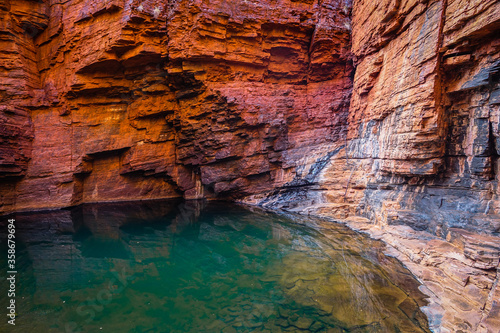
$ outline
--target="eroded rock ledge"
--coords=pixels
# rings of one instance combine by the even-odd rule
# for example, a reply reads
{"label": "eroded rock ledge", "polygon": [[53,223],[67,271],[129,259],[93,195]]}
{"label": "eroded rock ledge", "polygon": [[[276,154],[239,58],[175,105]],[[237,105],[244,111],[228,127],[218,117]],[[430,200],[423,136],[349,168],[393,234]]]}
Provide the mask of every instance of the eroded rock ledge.
{"label": "eroded rock ledge", "polygon": [[494,0],[472,1],[450,0],[385,0],[261,1],[37,0],[0,0],[0,212],[63,207],[88,202],[177,197],[194,198],[221,198],[341,219],[365,221],[358,225],[392,245],[400,257],[425,284],[437,305],[434,331],[494,332],[499,330],[498,260],[500,256],[500,227],[498,190],[500,143],[500,3]]}

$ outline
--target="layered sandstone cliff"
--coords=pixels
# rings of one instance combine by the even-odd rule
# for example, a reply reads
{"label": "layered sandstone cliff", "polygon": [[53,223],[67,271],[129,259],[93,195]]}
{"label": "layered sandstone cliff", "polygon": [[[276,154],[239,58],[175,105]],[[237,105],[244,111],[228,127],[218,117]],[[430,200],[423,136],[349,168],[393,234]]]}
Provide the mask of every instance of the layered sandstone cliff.
{"label": "layered sandstone cliff", "polygon": [[487,332],[499,328],[500,294],[499,280],[500,224],[498,190],[500,143],[500,5],[499,1],[418,0],[351,0],[214,1],[90,0],[0,0],[0,211],[62,207],[88,202],[176,197],[229,199],[343,219],[386,240],[426,285],[434,300],[428,311],[435,331]]}

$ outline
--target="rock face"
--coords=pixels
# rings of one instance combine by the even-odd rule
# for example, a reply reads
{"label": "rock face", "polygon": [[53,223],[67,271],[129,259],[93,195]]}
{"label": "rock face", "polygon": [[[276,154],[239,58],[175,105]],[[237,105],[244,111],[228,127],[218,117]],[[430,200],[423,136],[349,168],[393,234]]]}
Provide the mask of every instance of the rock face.
{"label": "rock face", "polygon": [[[171,197],[200,198],[205,197],[240,198],[246,195],[269,191],[289,181],[303,154],[324,143],[339,141],[345,134],[353,70],[350,58],[350,5],[339,1],[325,1],[319,4],[308,1],[277,3],[273,1],[245,2],[234,4],[224,1],[75,1],[61,3],[55,1],[21,2],[3,1],[4,31],[16,52],[4,49],[4,60],[8,65],[21,56],[26,58],[26,63],[12,64],[20,78],[7,88],[23,92],[22,99],[5,96],[3,111],[9,125],[2,133],[6,143],[2,148],[2,176],[9,177],[9,186],[2,190],[2,210],[60,207],[86,202]],[[2,77],[9,78],[14,75],[7,72]],[[25,24],[35,19],[41,22]],[[16,117],[6,115],[15,111]]]}
{"label": "rock face", "polygon": [[[498,13],[500,6],[496,1],[476,2],[446,1],[424,4],[414,1],[406,3],[369,4],[359,1],[354,8],[353,51],[357,59],[357,68],[349,122],[349,136],[352,140],[347,153],[351,159],[371,159],[373,175],[367,176],[365,199],[367,206],[384,213],[364,213],[371,217],[395,223],[413,219],[415,228],[439,232],[438,228],[463,227],[499,233],[500,224],[483,216],[494,212],[498,203],[495,199],[496,186],[497,126],[498,109],[494,91],[498,89],[499,55],[499,39],[493,37],[500,23]],[[370,35],[357,33],[360,24],[377,33]],[[388,192],[406,193],[401,199],[385,197]],[[380,206],[390,200],[397,204],[385,209]],[[445,216],[439,215],[433,211],[446,211]],[[421,214],[427,210],[429,215],[427,219]],[[383,190],[380,184],[390,187]],[[378,184],[376,189],[369,184]]]}
{"label": "rock face", "polygon": [[[175,197],[228,199],[351,221],[367,218],[371,224],[361,223],[366,230],[390,243],[436,297],[440,315],[433,321],[435,331],[498,332],[500,232],[499,165],[500,145],[500,2],[493,0],[421,0],[345,1],[337,0],[225,1],[49,0],[0,0],[0,124],[0,211],[69,206],[87,202]],[[455,258],[451,261],[439,261],[439,252]]]}
{"label": "rock face", "polygon": [[[496,1],[378,1],[354,1],[352,47],[356,71],[348,121],[348,148],[331,158],[314,180],[314,192],[301,189],[282,190],[265,200],[264,205],[350,220],[349,225],[360,226],[358,215],[369,218],[360,227],[391,245],[395,253],[423,282],[436,304],[427,309],[432,328],[439,332],[498,332],[499,295],[500,220],[498,216],[498,138],[500,55],[500,42],[498,35],[500,24],[500,4]],[[475,233],[491,234],[481,236]]]}
{"label": "rock face", "polygon": [[42,6],[27,4],[11,9],[9,3],[0,1],[0,42],[1,46],[0,55],[0,155],[0,176],[2,187],[0,194],[1,206],[14,207],[16,198],[12,194],[15,190],[15,182],[27,174],[28,163],[31,156],[31,149],[33,137],[33,129],[29,109],[32,104],[32,99],[29,86],[34,85],[39,85],[39,80],[36,60],[34,56],[36,51],[32,39],[25,30],[36,26],[43,27],[47,26],[48,17],[43,14]]}
{"label": "rock face", "polygon": [[[427,311],[435,331],[496,332],[499,324],[496,318],[500,310],[498,291],[500,246],[500,229],[498,189],[498,137],[500,57],[500,3],[496,1],[360,1],[354,1],[352,19],[352,49],[355,67],[355,75],[349,112],[347,148],[332,156],[321,165],[321,170],[313,179],[301,178],[311,184],[308,189],[295,182],[260,201],[258,197],[250,199],[271,208],[279,208],[348,220],[355,228],[360,224],[358,216],[368,218],[360,228],[386,241],[424,283],[437,303]],[[339,147],[345,142],[336,142]]]}

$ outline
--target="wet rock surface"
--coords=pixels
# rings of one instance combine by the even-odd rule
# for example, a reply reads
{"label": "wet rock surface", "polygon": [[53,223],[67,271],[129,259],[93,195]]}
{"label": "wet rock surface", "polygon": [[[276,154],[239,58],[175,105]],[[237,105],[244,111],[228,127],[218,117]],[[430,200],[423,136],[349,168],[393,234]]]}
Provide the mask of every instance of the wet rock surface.
{"label": "wet rock surface", "polygon": [[458,330],[465,332],[495,332],[498,326],[497,316],[499,295],[498,283],[499,279],[498,270],[499,244],[499,238],[495,237],[473,234],[460,229],[451,229],[445,240],[427,232],[414,230],[406,226],[375,226],[365,219],[359,218],[346,220],[347,225],[356,230],[366,232],[372,237],[383,240],[389,245],[387,253],[401,260],[404,264],[424,285],[419,289],[429,296],[429,304],[421,309],[428,317],[431,330],[437,332],[454,332]]}

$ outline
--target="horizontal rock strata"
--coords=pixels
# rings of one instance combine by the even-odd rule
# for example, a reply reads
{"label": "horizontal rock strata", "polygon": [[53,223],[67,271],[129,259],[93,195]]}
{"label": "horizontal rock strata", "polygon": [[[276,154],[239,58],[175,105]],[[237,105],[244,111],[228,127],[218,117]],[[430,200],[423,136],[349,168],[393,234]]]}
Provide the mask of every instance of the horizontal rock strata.
{"label": "horizontal rock strata", "polygon": [[[350,220],[365,217],[361,228],[391,244],[395,254],[423,281],[428,293],[437,303],[427,311],[435,332],[496,332],[498,328],[497,315],[500,310],[498,287],[500,244],[500,220],[498,214],[498,105],[500,42],[498,35],[500,24],[500,4],[495,1],[387,1],[377,2],[360,0],[353,3],[352,46],[355,68],[353,92],[349,111],[347,149],[341,149],[326,161],[317,161],[322,170],[312,180],[308,175],[300,177],[311,186],[305,188],[296,181],[262,199],[257,196],[249,198],[249,202],[257,202],[269,208],[280,208],[310,214]],[[341,148],[344,142],[336,142],[330,146]]]}
{"label": "horizontal rock strata", "polygon": [[[320,4],[310,1],[278,3],[271,1],[230,4],[225,1],[67,1],[24,1],[20,3],[5,0],[0,8],[9,25],[4,27],[6,38],[15,52],[3,48],[3,59],[20,74],[2,73],[2,82],[12,82],[5,94],[24,93],[15,99],[5,95],[2,111],[10,126],[2,130],[2,176],[7,178],[9,184],[0,190],[2,211],[66,206],[87,202],[173,197],[198,198],[237,198],[274,189],[292,179],[300,157],[316,146],[341,139],[344,135],[352,83],[352,63],[350,59],[350,5],[339,1],[324,1]],[[15,63],[20,57],[25,63]]]}

